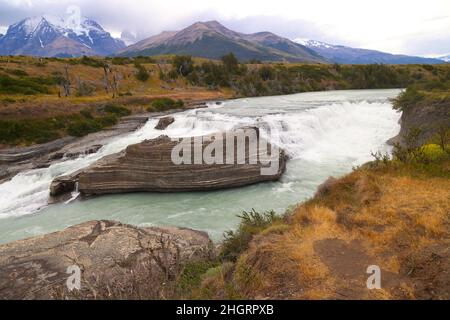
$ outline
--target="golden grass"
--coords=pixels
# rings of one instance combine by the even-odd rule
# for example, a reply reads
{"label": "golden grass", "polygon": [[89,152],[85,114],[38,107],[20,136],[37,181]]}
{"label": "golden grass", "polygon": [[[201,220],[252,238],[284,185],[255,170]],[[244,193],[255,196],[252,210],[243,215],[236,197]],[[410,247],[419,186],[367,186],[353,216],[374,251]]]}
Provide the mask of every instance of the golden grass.
{"label": "golden grass", "polygon": [[[117,103],[131,106],[132,112],[145,112],[152,99],[163,97],[183,100],[187,102],[210,100],[219,100],[232,98],[234,94],[231,89],[222,89],[212,90],[190,86],[183,78],[171,83],[166,83],[159,78],[159,68],[166,70],[170,69],[169,65],[163,63],[159,65],[147,63],[143,64],[151,76],[144,82],[137,80],[135,76],[137,70],[133,64],[121,65],[111,65],[112,72],[120,75],[119,88],[119,93],[126,94],[131,93],[132,96],[127,96],[112,98],[112,92],[106,92],[104,88],[104,69],[80,64],[71,64],[63,60],[58,61],[44,60],[44,66],[39,66],[40,59],[31,57],[0,57],[0,71],[19,69],[27,72],[29,76],[50,76],[56,73],[64,74],[67,65],[70,80],[72,84],[72,94],[68,97],[59,97],[58,93],[62,93],[62,88],[56,85],[51,87],[51,94],[44,94],[31,96],[14,94],[0,94],[0,116],[4,119],[33,118],[45,118],[54,116],[74,114],[85,108],[95,108],[98,104],[111,103]],[[96,90],[89,96],[76,96],[78,80],[94,86]],[[1,101],[8,101],[6,104]]]}
{"label": "golden grass", "polygon": [[[450,281],[441,275],[450,262],[450,179],[443,177],[416,177],[360,169],[338,180],[329,181],[327,186],[320,190],[315,198],[298,207],[288,218],[288,227],[284,227],[276,233],[266,232],[255,237],[249,248],[238,261],[232,282],[239,294],[248,298],[305,299],[450,299]],[[366,268],[370,265],[379,265],[382,271],[382,290],[368,290],[366,286]]]}

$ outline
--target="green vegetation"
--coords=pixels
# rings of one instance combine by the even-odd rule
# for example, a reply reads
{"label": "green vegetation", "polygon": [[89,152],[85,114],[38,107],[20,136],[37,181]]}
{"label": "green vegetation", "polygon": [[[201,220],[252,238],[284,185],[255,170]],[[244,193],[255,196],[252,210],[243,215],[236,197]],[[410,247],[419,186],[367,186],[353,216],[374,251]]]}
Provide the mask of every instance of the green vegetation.
{"label": "green vegetation", "polygon": [[136,61],[135,66],[138,71],[136,75],[136,79],[140,80],[138,81],[146,82],[150,77],[149,72],[145,69],[146,68],[139,63],[137,62]]}
{"label": "green vegetation", "polygon": [[47,94],[51,92],[48,86],[54,84],[54,78],[33,77],[24,76],[24,77],[14,78],[8,75],[4,75],[0,74],[0,93],[9,94],[22,94],[26,95]]}
{"label": "green vegetation", "polygon": [[181,76],[187,76],[194,71],[194,64],[191,56],[175,56],[172,63],[174,70],[175,71]]}
{"label": "green vegetation", "polygon": [[152,106],[148,108],[148,111],[159,111],[157,112],[165,111],[173,109],[178,109],[183,107],[185,103],[181,100],[176,100],[169,98],[157,98],[152,102]]}
{"label": "green vegetation", "polygon": [[262,213],[257,212],[254,209],[250,212],[244,212],[238,217],[241,218],[241,222],[237,231],[229,231],[225,233],[225,238],[221,247],[220,259],[223,261],[231,261],[235,262],[241,253],[247,249],[250,242],[256,234],[258,234],[269,227],[282,224],[283,222],[283,218],[276,215],[275,211],[270,211]]}
{"label": "green vegetation", "polygon": [[51,118],[41,119],[0,120],[0,143],[14,145],[22,144],[43,143],[68,135],[79,137],[102,130],[103,129],[115,125],[118,121],[120,117],[131,114],[131,111],[122,106],[106,104],[95,117],[90,110],[83,110],[78,114],[67,116],[59,116]]}
{"label": "green vegetation", "polygon": [[106,104],[103,109],[104,111],[104,112],[120,117],[129,116],[131,113],[131,111],[125,107],[120,105],[110,104]]}

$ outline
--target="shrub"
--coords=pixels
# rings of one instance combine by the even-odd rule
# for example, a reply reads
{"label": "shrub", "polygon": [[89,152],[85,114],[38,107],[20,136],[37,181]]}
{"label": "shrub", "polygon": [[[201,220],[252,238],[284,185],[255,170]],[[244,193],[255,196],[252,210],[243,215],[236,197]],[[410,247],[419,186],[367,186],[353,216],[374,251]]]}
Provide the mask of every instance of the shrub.
{"label": "shrub", "polygon": [[225,261],[231,261],[235,262],[238,258],[240,254],[246,250],[254,235],[258,234],[269,227],[275,222],[281,222],[283,218],[276,216],[275,211],[270,211],[262,213],[257,212],[254,209],[250,212],[244,212],[238,217],[242,219],[237,231],[229,231],[225,233],[225,237],[220,254],[220,258]]}
{"label": "shrub", "polygon": [[45,94],[49,93],[49,88],[45,85],[51,82],[46,78],[14,78],[8,75],[0,75],[0,93],[11,94],[19,94],[32,95],[42,93],[40,94]]}
{"label": "shrub", "polygon": [[186,76],[190,74],[194,69],[194,64],[191,56],[175,56],[173,59],[172,64],[173,68],[176,72],[182,76]]}
{"label": "shrub", "polygon": [[149,111],[164,111],[172,109],[182,108],[184,106],[184,102],[181,100],[176,100],[169,98],[156,98],[152,103],[152,105],[149,109]]}
{"label": "shrub", "polygon": [[138,81],[146,82],[150,77],[149,73],[148,72],[145,68],[145,67],[138,63],[135,63],[135,67],[136,67],[138,71],[136,75],[136,79],[140,80]]}
{"label": "shrub", "polygon": [[131,114],[131,111],[125,107],[123,106],[112,104],[108,104],[103,107],[104,112],[108,113],[121,117],[127,116]]}
{"label": "shrub", "polygon": [[22,77],[28,76],[28,73],[26,71],[19,69],[6,69],[5,72],[7,72],[9,74],[17,76]]}
{"label": "shrub", "polygon": [[85,56],[84,56],[80,59],[80,63],[84,65],[89,66],[96,68],[103,68],[106,64],[106,62],[101,60],[100,60]]}
{"label": "shrub", "polygon": [[426,97],[421,93],[414,87],[410,85],[405,91],[400,94],[397,98],[393,99],[393,108],[396,110],[403,111],[407,110],[407,109],[415,106]]}
{"label": "shrub", "polygon": [[105,116],[91,119],[87,118],[80,118],[76,119],[71,123],[69,125],[67,129],[67,133],[72,136],[79,137],[102,130],[103,128],[112,126],[116,124],[118,120],[114,115],[109,115]]}
{"label": "shrub", "polygon": [[239,62],[235,55],[234,54],[230,52],[230,53],[226,55],[221,58],[223,64],[226,70],[231,73],[235,73],[238,71],[239,67]]}

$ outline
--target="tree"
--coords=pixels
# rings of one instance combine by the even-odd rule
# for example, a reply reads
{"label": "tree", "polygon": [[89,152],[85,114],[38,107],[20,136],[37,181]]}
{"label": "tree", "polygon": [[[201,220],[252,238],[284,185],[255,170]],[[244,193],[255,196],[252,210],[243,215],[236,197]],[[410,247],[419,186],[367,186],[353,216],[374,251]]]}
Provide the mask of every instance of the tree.
{"label": "tree", "polygon": [[65,72],[64,76],[66,76],[62,79],[62,83],[61,84],[63,88],[65,97],[66,97],[70,96],[70,90],[71,84],[69,76],[68,67],[69,69],[68,65],[65,65],[64,68]]}
{"label": "tree", "polygon": [[239,62],[238,60],[232,52],[229,53],[221,58],[222,62],[224,65],[227,71],[231,73],[235,73],[238,71],[239,67]]}
{"label": "tree", "polygon": [[148,80],[150,76],[148,72],[145,68],[145,67],[140,64],[136,62],[135,65],[138,71],[136,75],[136,78],[140,81],[144,82]]}
{"label": "tree", "polygon": [[177,71],[180,76],[184,77],[190,74],[194,69],[194,64],[191,56],[175,56],[173,59],[172,64],[173,68]]}

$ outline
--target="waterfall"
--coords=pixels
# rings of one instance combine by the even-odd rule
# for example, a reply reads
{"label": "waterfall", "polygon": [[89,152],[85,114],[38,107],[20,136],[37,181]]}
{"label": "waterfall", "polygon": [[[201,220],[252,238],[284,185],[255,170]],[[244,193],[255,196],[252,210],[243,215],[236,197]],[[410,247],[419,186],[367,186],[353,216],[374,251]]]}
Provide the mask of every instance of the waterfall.
{"label": "waterfall", "polygon": [[[47,168],[22,172],[9,181],[0,185],[0,219],[5,218],[33,214],[47,206],[50,184],[54,178],[72,173],[88,166],[103,157],[121,151],[131,144],[137,143],[163,135],[172,137],[198,136],[243,126],[259,126],[263,137],[285,149],[291,159],[306,161],[329,167],[332,174],[333,168],[350,167],[371,160],[370,151],[386,151],[387,147],[384,142],[398,133],[399,129],[398,121],[401,116],[393,110],[389,99],[398,95],[399,90],[362,90],[358,91],[344,91],[309,93],[286,96],[243,99],[228,101],[219,106],[215,105],[205,109],[191,110],[175,114],[175,122],[164,131],[155,130],[158,119],[150,119],[145,126],[135,132],[118,138],[102,147],[97,153],[81,156],[76,159],[65,159]],[[68,203],[72,202],[78,197],[76,189]]]}
{"label": "waterfall", "polygon": [[79,183],[77,180],[75,183],[75,187],[73,192],[71,194],[71,198],[64,203],[67,204],[68,204],[72,202],[77,199],[80,195],[79,188]]}

